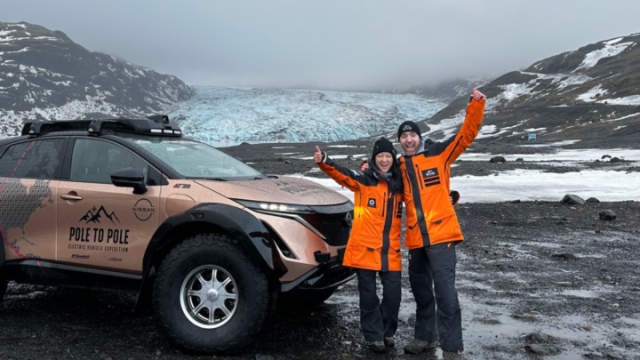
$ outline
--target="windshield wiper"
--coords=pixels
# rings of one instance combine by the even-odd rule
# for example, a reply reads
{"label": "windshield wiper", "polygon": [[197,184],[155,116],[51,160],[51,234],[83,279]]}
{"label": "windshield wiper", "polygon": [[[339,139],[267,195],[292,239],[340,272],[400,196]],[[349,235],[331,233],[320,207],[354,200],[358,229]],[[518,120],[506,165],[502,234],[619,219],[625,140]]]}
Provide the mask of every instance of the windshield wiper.
{"label": "windshield wiper", "polygon": [[204,178],[207,180],[222,181],[228,181],[227,179],[221,178]]}

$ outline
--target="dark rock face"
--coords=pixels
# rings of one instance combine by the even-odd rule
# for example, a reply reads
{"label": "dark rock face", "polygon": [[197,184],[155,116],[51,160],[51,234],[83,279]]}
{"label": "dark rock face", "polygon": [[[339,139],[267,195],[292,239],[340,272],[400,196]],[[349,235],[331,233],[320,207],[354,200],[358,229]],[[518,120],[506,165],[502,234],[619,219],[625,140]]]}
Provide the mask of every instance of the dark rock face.
{"label": "dark rock face", "polygon": [[612,221],[616,219],[616,213],[611,210],[604,210],[599,213],[599,216],[600,220],[608,221]]}
{"label": "dark rock face", "polygon": [[597,198],[593,197],[591,197],[586,200],[587,203],[598,203],[600,202]]}
{"label": "dark rock face", "polygon": [[585,200],[578,196],[573,194],[566,194],[561,201],[562,203],[572,205],[583,205],[585,202]]}
{"label": "dark rock face", "polygon": [[152,70],[103,53],[92,52],[75,43],[61,31],[52,31],[40,26],[27,23],[0,23],[0,109],[2,113],[0,119],[6,127],[3,132],[12,136],[11,129],[20,126],[24,119],[50,119],[101,118],[122,116],[137,117],[163,112],[168,106],[178,101],[186,100],[192,96],[192,89],[175,76],[160,74]]}
{"label": "dark rock face", "polygon": [[506,159],[504,157],[500,156],[494,156],[496,157],[492,157],[490,160],[491,163],[506,163]]}
{"label": "dark rock face", "polygon": [[[584,148],[617,148],[622,147],[639,148],[640,144],[637,140],[640,132],[640,64],[640,33],[592,44],[539,61],[523,71],[510,72],[479,88],[487,96],[486,109],[483,125],[488,131],[474,142],[480,144],[528,144],[528,133],[536,133],[536,141],[550,143],[574,140],[563,145]],[[452,124],[450,130],[457,129],[463,120],[469,100],[469,95],[463,95],[422,124]],[[437,140],[444,139],[450,131],[444,129],[428,135]]]}

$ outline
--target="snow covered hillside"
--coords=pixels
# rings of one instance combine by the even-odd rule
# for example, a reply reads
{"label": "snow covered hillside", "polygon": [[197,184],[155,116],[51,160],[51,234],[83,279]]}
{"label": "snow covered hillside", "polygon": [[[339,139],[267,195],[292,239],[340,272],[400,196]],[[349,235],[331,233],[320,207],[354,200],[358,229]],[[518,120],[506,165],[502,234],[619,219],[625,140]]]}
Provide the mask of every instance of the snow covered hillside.
{"label": "snow covered hillside", "polygon": [[79,117],[98,118],[124,116],[142,116],[162,112],[174,102],[188,99],[192,94],[192,90],[184,82],[173,76],[160,74],[154,71],[99,52],[91,52],[75,43],[60,31],[52,31],[40,26],[27,23],[0,23],[0,137],[18,134],[25,119],[74,119]]}
{"label": "snow covered hillside", "polygon": [[[640,33],[593,44],[536,62],[526,70],[509,72],[479,89],[488,96],[485,118],[478,141],[482,143],[515,143],[527,141],[527,133],[536,133],[538,142],[554,142],[566,140],[576,140],[574,147],[588,148],[593,147],[640,147]],[[423,123],[425,131],[429,130],[434,138],[443,138],[457,131],[464,118],[464,110],[468,101],[468,95],[463,95],[437,114]]]}
{"label": "snow covered hillside", "polygon": [[280,142],[335,141],[356,139],[375,135],[395,130],[400,123],[406,120],[418,121],[427,118],[443,108],[447,104],[415,95],[296,90],[229,88],[206,86],[195,88],[195,96],[190,100],[175,104],[169,113],[170,117],[178,121],[187,136],[215,144],[241,142]]}

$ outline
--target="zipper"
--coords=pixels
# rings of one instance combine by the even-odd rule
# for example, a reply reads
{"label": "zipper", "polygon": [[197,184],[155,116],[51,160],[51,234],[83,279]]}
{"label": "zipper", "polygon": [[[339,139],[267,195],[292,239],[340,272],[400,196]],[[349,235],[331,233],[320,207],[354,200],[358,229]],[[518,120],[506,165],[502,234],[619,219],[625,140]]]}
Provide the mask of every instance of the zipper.
{"label": "zipper", "polygon": [[362,210],[362,194],[361,190],[358,190],[360,194],[359,199],[359,205],[360,211],[358,211],[358,218],[360,218],[363,211]]}
{"label": "zipper", "polygon": [[382,216],[383,218],[385,214],[386,198],[386,191],[383,195],[383,201],[382,212]]}
{"label": "zipper", "polygon": [[412,191],[412,186],[407,169],[405,167],[405,176],[407,180],[408,185],[409,183],[408,189],[409,187],[409,192],[411,195]]}
{"label": "zipper", "polygon": [[421,176],[421,174],[419,170],[418,164],[415,164],[416,171],[416,175],[417,175],[420,181],[419,180],[420,188],[423,189],[423,184],[422,186],[423,180]]}

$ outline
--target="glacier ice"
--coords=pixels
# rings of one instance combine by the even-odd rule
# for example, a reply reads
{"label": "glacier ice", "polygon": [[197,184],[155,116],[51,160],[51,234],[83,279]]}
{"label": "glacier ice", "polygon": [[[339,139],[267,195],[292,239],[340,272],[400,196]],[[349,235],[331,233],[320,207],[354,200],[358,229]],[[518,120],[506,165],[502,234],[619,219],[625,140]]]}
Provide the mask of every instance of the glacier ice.
{"label": "glacier ice", "polygon": [[405,120],[419,121],[431,116],[448,104],[411,94],[390,94],[278,89],[233,88],[209,86],[195,86],[195,95],[189,100],[175,104],[170,109],[169,116],[179,122],[185,136],[214,144],[246,142],[291,142],[351,140],[395,131],[396,127]]}

